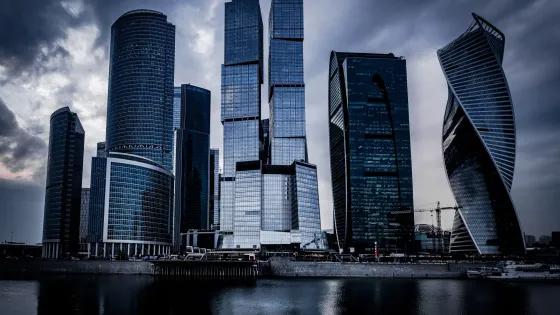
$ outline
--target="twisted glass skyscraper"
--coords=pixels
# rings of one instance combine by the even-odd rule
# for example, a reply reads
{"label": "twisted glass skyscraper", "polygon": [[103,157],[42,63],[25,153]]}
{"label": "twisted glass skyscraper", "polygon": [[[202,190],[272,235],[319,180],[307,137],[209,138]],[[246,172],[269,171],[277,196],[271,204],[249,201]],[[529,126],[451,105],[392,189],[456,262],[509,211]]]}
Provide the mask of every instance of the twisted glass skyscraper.
{"label": "twisted glass skyscraper", "polygon": [[173,228],[173,196],[174,178],[172,172],[174,70],[175,26],[167,21],[167,17],[160,12],[148,10],[134,10],[121,15],[112,26],[107,113],[106,157],[95,157],[92,162],[92,177],[89,226],[90,250],[93,255],[107,257],[170,253]]}
{"label": "twisted glass skyscraper", "polygon": [[438,51],[438,57],[448,84],[448,100],[444,118],[443,133],[443,153],[446,170],[450,185],[460,209],[455,213],[450,248],[451,253],[506,254],[520,254],[524,252],[524,242],[520,226],[510,194],[515,164],[515,128],[513,107],[507,81],[501,65],[504,55],[505,36],[501,31],[479,16],[473,13],[474,20],[466,32],[448,45]]}
{"label": "twisted glass skyscraper", "polygon": [[[404,58],[388,54],[345,53],[332,51],[331,55],[329,75],[329,131],[335,230],[339,247],[347,252],[352,247],[358,252],[374,252],[376,241],[381,252],[410,251],[414,233],[413,196],[407,85],[406,62]],[[401,212],[398,216],[392,213]]]}

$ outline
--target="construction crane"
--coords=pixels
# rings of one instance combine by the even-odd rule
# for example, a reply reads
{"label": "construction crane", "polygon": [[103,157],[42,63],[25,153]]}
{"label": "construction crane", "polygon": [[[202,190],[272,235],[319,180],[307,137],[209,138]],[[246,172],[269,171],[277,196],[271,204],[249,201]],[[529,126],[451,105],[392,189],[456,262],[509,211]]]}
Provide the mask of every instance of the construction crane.
{"label": "construction crane", "polygon": [[[441,210],[457,210],[461,207],[456,206],[454,207],[440,207],[440,203],[438,200],[436,208],[424,209],[414,209],[414,212],[431,212],[431,213],[435,212],[436,216],[436,224],[437,224],[435,232],[436,238],[432,238],[432,242],[434,250],[439,251],[443,247],[441,242],[442,240],[441,216]],[[389,212],[392,214],[406,214],[410,213],[410,210],[398,210],[400,211],[395,211]],[[437,244],[437,250],[436,247],[436,239],[437,237]]]}

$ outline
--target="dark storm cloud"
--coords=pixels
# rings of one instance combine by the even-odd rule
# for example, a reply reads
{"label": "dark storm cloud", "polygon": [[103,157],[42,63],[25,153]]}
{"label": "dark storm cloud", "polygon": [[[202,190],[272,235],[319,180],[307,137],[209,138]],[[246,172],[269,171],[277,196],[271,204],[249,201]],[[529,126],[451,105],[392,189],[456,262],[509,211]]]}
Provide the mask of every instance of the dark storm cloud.
{"label": "dark storm cloud", "polygon": [[10,180],[0,178],[0,242],[9,241],[11,237],[11,232],[14,232],[13,237],[13,241],[18,242],[25,242],[33,244],[41,241],[42,229],[44,197],[45,191],[44,186],[26,181],[16,179]]}
{"label": "dark storm cloud", "polygon": [[14,1],[2,0],[0,14],[0,65],[7,70],[7,81],[18,78],[23,74],[39,75],[50,70],[56,70],[47,68],[48,61],[54,58],[64,58],[68,56],[68,52],[56,42],[65,36],[67,29],[80,23],[79,17],[74,16],[64,9],[59,0],[20,0]]}
{"label": "dark storm cloud", "polygon": [[30,161],[42,158],[45,154],[46,143],[38,137],[30,134],[25,130],[20,127],[13,112],[9,109],[0,97],[0,160],[11,172],[18,172],[24,170]]}

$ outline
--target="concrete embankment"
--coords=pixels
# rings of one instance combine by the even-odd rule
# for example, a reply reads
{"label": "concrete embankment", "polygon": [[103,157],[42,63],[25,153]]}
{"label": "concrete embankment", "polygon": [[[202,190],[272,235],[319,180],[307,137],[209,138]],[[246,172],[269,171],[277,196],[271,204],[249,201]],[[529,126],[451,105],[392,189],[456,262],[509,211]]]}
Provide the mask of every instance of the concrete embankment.
{"label": "concrete embankment", "polygon": [[[258,263],[258,277],[360,277],[383,278],[457,278],[466,277],[467,269],[486,265],[480,264],[459,264],[455,263],[435,264],[388,264],[295,261],[281,258],[274,258],[268,261],[262,261]],[[69,274],[114,275],[156,275],[167,274],[161,272],[149,262],[139,261],[50,261],[25,260],[0,260],[0,277],[34,277],[42,275]],[[209,274],[227,278],[239,276],[236,268],[228,268],[228,266],[214,266],[211,262],[203,263],[199,266],[192,267],[187,263],[181,267],[182,272],[171,272],[171,274],[182,274],[205,277]],[[207,269],[212,271],[203,271]]]}
{"label": "concrete embankment", "polygon": [[0,260],[0,276],[16,276],[18,275],[33,276],[59,274],[92,274],[97,275],[124,274],[133,275],[152,275],[152,263],[141,261],[48,261],[26,260]]}
{"label": "concrete embankment", "polygon": [[360,277],[383,278],[459,278],[466,277],[466,273],[467,269],[483,265],[477,264],[458,264],[454,263],[436,264],[393,264],[359,263],[321,262],[299,261],[291,261],[287,259],[271,259],[270,261],[261,263],[260,270],[260,275],[272,277]]}

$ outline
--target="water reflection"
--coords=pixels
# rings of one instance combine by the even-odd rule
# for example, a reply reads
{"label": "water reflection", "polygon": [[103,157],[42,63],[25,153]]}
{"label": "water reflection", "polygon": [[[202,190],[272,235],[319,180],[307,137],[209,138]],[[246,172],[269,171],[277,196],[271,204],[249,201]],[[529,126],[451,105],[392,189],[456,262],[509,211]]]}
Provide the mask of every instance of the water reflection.
{"label": "water reflection", "polygon": [[[261,280],[252,283],[236,284],[226,283],[164,281],[145,276],[107,276],[103,277],[58,277],[43,279],[39,281],[0,281],[0,304],[6,315],[30,314],[29,305],[37,304],[37,314],[90,314],[94,315],[133,314],[279,314],[413,314],[556,314],[560,307],[560,286],[547,284],[499,283],[480,281],[446,280],[304,279]],[[17,289],[18,299],[12,294]]]}

